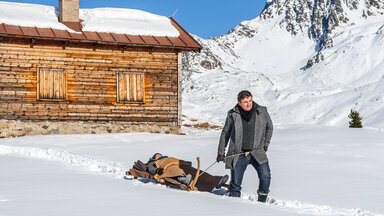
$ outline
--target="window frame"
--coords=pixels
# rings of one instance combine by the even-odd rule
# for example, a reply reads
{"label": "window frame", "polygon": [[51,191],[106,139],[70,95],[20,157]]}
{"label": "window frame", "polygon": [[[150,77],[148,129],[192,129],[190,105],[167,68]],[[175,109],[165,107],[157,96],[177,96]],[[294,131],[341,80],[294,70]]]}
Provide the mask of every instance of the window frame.
{"label": "window frame", "polygon": [[[67,71],[63,69],[53,69],[49,67],[38,67],[37,70],[37,100],[42,101],[67,101]],[[64,74],[64,78],[63,83],[64,81],[63,90],[64,91],[63,93],[64,97],[62,98],[42,98],[40,94],[41,92],[40,93],[42,82],[41,84],[42,69],[48,70],[51,71],[57,71]],[[54,89],[54,78],[52,83],[51,81],[49,85],[51,85]]]}
{"label": "window frame", "polygon": [[[144,104],[145,102],[145,73],[144,69],[143,71],[124,69],[120,69],[116,71],[116,102],[119,104]],[[121,94],[120,89],[121,91],[120,84],[121,86],[120,80],[120,76],[121,78],[122,74],[128,74],[130,80],[132,75],[141,75],[142,79],[141,80],[141,100],[121,100]],[[137,88],[136,87],[136,92],[138,92]]]}

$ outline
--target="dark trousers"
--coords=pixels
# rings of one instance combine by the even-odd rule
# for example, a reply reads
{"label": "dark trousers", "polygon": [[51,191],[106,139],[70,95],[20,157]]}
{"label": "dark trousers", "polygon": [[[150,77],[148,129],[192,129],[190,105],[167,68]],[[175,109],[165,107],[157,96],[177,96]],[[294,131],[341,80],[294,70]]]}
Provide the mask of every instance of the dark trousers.
{"label": "dark trousers", "polygon": [[251,155],[241,155],[238,160],[235,166],[231,171],[230,194],[230,196],[235,197],[240,197],[241,193],[241,186],[245,170],[250,163],[256,170],[258,174],[259,180],[259,187],[257,193],[260,195],[265,195],[269,193],[269,190],[271,178],[270,170],[268,162],[260,165]]}

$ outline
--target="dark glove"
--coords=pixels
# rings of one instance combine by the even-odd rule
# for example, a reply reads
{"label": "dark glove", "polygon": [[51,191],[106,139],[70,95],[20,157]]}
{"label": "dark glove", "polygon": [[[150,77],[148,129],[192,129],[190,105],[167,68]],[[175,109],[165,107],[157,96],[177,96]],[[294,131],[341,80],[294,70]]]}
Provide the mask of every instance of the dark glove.
{"label": "dark glove", "polygon": [[156,172],[158,175],[162,175],[164,173],[164,169],[162,168],[158,168],[156,171]]}
{"label": "dark glove", "polygon": [[268,146],[264,146],[263,148],[266,153],[268,150]]}
{"label": "dark glove", "polygon": [[133,168],[140,171],[146,171],[147,167],[142,161],[138,160],[138,161],[134,163]]}
{"label": "dark glove", "polygon": [[217,162],[224,161],[224,156],[222,155],[218,155],[216,160]]}

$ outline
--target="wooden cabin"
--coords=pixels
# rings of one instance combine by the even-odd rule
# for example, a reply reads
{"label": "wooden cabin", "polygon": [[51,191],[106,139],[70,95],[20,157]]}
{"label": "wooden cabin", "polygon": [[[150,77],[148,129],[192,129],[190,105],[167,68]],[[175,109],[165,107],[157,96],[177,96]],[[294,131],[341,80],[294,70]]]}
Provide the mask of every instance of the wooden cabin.
{"label": "wooden cabin", "polygon": [[200,51],[201,47],[173,18],[167,18],[174,29],[178,31],[178,36],[140,35],[98,31],[87,31],[82,28],[79,12],[78,0],[60,0],[60,14],[57,22],[67,25],[68,30],[10,24],[2,21],[0,16],[0,137],[44,134],[115,133],[128,132],[146,132],[179,133],[182,113],[181,108],[181,53],[187,51]]}

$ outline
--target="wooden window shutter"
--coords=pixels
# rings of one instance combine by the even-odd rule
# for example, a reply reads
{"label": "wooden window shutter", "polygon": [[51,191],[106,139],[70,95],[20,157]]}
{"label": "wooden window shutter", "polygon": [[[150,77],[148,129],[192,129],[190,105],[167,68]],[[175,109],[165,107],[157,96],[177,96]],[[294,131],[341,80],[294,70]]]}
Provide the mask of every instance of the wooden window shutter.
{"label": "wooden window shutter", "polygon": [[144,103],[144,73],[142,72],[119,71],[117,74],[117,102],[120,103]]}
{"label": "wooden window shutter", "polygon": [[37,99],[40,100],[65,100],[66,98],[66,74],[64,70],[57,69],[43,68],[38,68],[38,72],[37,81],[38,84],[37,89]]}

